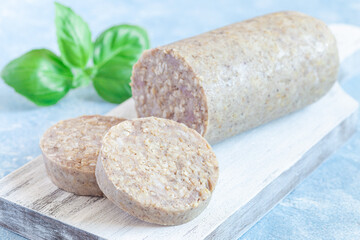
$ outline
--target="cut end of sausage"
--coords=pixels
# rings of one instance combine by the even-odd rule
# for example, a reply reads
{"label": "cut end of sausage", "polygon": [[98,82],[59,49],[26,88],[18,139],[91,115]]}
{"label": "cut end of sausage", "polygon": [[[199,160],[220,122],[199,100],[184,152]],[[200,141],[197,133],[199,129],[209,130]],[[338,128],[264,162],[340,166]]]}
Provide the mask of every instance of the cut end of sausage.
{"label": "cut end of sausage", "polygon": [[151,117],[125,121],[111,128],[104,138],[96,169],[96,178],[100,188],[109,199],[125,211],[138,218],[145,221],[162,225],[177,225],[190,221],[201,213],[208,204],[218,178],[218,163],[215,155],[210,146],[204,138],[194,130],[172,120]]}
{"label": "cut end of sausage", "polygon": [[203,136],[206,131],[208,120],[208,111],[206,97],[204,90],[199,83],[199,80],[191,68],[179,54],[173,50],[170,51],[157,48],[144,52],[140,59],[134,66],[132,77],[132,91],[135,102],[138,117],[147,117],[152,116],[170,119],[182,123],[195,130]]}

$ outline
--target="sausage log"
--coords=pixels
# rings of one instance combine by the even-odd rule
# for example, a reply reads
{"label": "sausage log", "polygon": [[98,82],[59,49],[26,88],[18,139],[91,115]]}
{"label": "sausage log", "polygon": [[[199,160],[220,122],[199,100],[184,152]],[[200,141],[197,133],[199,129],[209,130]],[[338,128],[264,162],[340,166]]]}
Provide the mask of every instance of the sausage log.
{"label": "sausage log", "polygon": [[259,17],[227,26],[164,46],[145,51],[138,62],[134,65],[132,79],[132,89],[137,111],[139,117],[152,116],[167,118],[183,123],[199,132],[212,144],[236,134],[252,128],[302,108],[316,101],[328,91],[336,80],[339,64],[336,40],[324,22],[301,13],[293,12],[280,12]]}

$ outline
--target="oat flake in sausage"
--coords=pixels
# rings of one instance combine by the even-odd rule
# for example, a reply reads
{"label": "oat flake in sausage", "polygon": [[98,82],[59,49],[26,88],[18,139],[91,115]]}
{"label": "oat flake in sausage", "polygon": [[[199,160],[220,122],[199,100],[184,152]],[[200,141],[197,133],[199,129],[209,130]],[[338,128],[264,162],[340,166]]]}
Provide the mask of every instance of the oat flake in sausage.
{"label": "oat flake in sausage", "polygon": [[219,172],[216,157],[210,146],[202,136],[194,130],[172,120],[151,117],[125,121],[111,128],[104,138],[96,168],[96,178],[99,186],[108,199],[125,211],[142,220],[153,223],[164,225],[177,225],[190,221],[201,213],[208,204],[217,181]]}
{"label": "oat flake in sausage", "polygon": [[138,62],[134,65],[132,79],[132,89],[137,111],[139,117],[152,116],[167,118],[183,123],[199,132],[211,143],[215,143],[238,133],[252,128],[297,110],[317,100],[329,90],[336,80],[339,64],[336,40],[324,22],[299,12],[279,12],[255,18],[220,28],[206,33],[153,49],[144,52]]}
{"label": "oat flake in sausage", "polygon": [[113,126],[125,120],[124,119],[115,117],[94,115],[82,116],[77,118],[61,121],[49,128],[44,134],[40,141],[40,147],[42,151],[45,165],[48,174],[53,183],[62,189],[80,195],[102,196],[103,195],[97,184],[95,177],[95,169],[97,160],[101,145],[101,141],[106,132]]}

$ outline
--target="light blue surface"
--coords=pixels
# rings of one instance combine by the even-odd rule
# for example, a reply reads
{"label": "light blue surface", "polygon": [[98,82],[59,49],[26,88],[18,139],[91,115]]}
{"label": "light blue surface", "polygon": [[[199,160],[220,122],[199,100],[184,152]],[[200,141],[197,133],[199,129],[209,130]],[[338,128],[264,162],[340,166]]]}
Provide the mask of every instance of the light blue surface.
{"label": "light blue surface", "polygon": [[[319,18],[328,23],[344,23],[360,25],[360,0],[342,1],[300,1],[278,0],[242,1],[231,0],[223,1],[126,1],[67,1],[59,1],[70,6],[89,23],[90,28],[96,37],[106,27],[124,22],[141,25],[148,30],[153,46],[161,45],[200,33],[218,27],[266,13],[283,10],[297,10]],[[360,239],[360,135],[359,130],[353,138],[334,154],[261,220],[240,239]],[[50,126],[60,120],[84,114],[105,113],[116,106],[102,101],[90,87],[73,91],[55,106],[44,108],[36,107],[0,81],[0,178],[13,171],[40,154],[38,143],[40,136]],[[58,53],[55,35],[53,2],[45,0],[10,1],[0,1],[0,69],[8,62],[31,49],[46,47]],[[346,91],[359,101],[360,96],[360,57],[360,52],[345,61],[342,69],[345,79],[342,84]],[[22,239],[22,238],[0,227],[0,239]]]}

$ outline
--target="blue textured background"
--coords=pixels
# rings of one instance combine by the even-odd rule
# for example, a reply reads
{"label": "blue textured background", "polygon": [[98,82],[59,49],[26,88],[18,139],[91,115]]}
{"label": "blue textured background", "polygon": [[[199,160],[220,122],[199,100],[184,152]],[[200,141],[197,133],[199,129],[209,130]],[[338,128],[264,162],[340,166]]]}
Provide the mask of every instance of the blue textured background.
{"label": "blue textured background", "polygon": [[[107,27],[121,23],[139,24],[148,30],[153,46],[160,45],[187,37],[225,25],[266,13],[283,10],[297,10],[319,18],[328,23],[344,23],[360,25],[360,1],[356,0],[343,1],[325,0],[298,1],[278,0],[239,1],[233,0],[221,1],[195,0],[179,1],[168,0],[164,1],[73,1],[67,0],[60,2],[71,7],[88,22],[94,37]],[[360,239],[360,135],[359,130],[353,138],[334,154],[261,220],[240,239]],[[0,81],[0,178],[13,171],[40,154],[38,143],[40,136],[50,126],[60,120],[84,114],[105,113],[116,106],[100,99],[91,87],[76,90],[71,92],[55,106],[44,108],[36,107]],[[48,48],[58,53],[55,34],[53,2],[44,0],[8,1],[0,1],[0,68],[14,58],[34,48]],[[346,60],[341,70],[345,78],[342,84],[346,91],[360,101],[360,51]],[[0,239],[22,239],[22,238],[0,227]]]}

